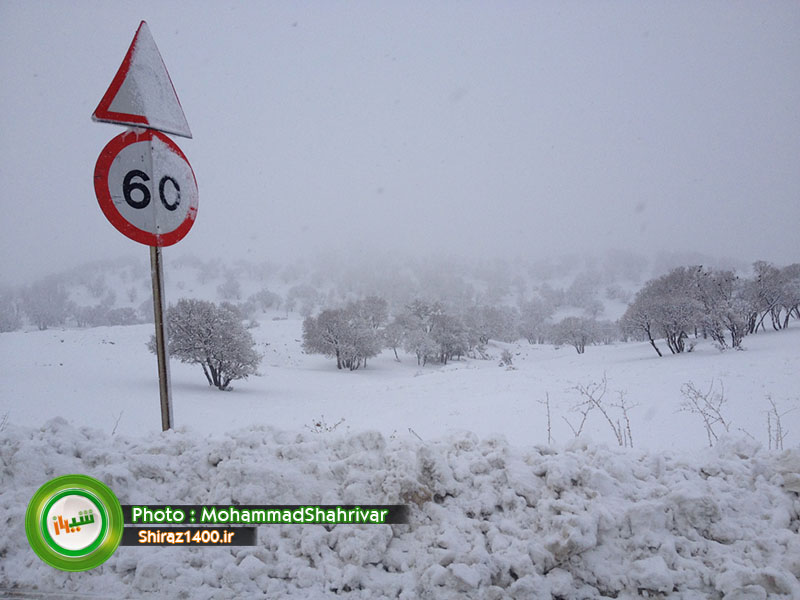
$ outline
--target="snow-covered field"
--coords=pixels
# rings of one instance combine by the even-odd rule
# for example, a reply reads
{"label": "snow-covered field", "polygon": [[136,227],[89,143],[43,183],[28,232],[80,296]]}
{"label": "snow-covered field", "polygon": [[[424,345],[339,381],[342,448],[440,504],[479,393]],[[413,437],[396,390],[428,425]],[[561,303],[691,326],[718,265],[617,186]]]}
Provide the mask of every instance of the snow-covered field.
{"label": "snow-covered field", "polygon": [[[160,434],[155,358],[144,348],[153,325],[1,334],[0,347],[5,383],[0,389],[0,415],[9,415],[0,432],[0,593],[11,597],[366,598],[800,598],[800,410],[784,415],[785,452],[767,449],[767,395],[784,411],[799,404],[800,327],[746,337],[746,350],[721,352],[704,343],[690,354],[658,358],[647,343],[589,347],[581,357],[570,347],[497,344],[489,348],[497,357],[505,347],[514,353],[514,370],[498,366],[498,360],[468,360],[419,368],[412,357],[385,352],[357,372],[339,372],[331,360],[301,353],[299,319],[265,320],[253,332],[264,355],[260,377],[237,383],[231,393],[208,388],[199,367],[172,363],[176,431]],[[103,567],[84,573],[66,574],[43,564],[27,546],[22,519],[28,500],[44,480],[67,473],[85,473],[108,483],[123,503],[269,504],[336,503],[408,503],[413,522],[400,526],[260,526],[256,548],[121,548]],[[629,403],[634,450],[617,448],[611,429],[596,411],[589,414],[584,437],[576,441],[563,417],[576,425],[581,416],[570,409],[581,399],[574,386],[599,382],[605,373],[610,403],[623,390]],[[679,411],[684,382],[706,390],[712,382],[728,399],[722,408],[731,430],[711,450],[699,416]],[[322,415],[329,426],[345,419],[332,433],[308,430]],[[553,445],[547,446],[546,395],[550,395]]]}
{"label": "snow-covered field", "polygon": [[[722,409],[732,431],[767,443],[767,396],[771,396],[782,412],[800,405],[800,323],[780,332],[767,331],[745,338],[746,350],[720,352],[708,343],[700,343],[693,353],[658,358],[648,343],[632,343],[589,347],[584,355],[578,355],[572,347],[532,346],[524,342],[489,346],[496,359],[455,361],[445,366],[418,367],[414,356],[402,355],[399,364],[390,350],[370,361],[366,370],[337,371],[333,360],[301,352],[301,319],[273,320],[266,318],[252,331],[264,356],[260,377],[234,382],[234,392],[221,392],[208,386],[199,366],[171,362],[175,424],[200,433],[217,433],[256,423],[301,432],[323,416],[329,426],[344,418],[337,431],[377,430],[386,436],[408,436],[410,428],[426,441],[447,433],[468,430],[482,437],[500,434],[513,444],[521,446],[547,442],[546,395],[550,397],[553,441],[563,443],[574,437],[564,418],[577,427],[581,415],[571,410],[581,399],[574,386],[601,382],[604,373],[608,381],[607,402],[615,402],[621,390],[630,404],[639,404],[629,411],[634,446],[652,449],[696,449],[708,444],[701,417],[680,410],[682,384],[690,382],[705,392],[713,382],[716,393],[723,389],[727,402]],[[0,390],[0,415],[8,413],[10,423],[40,426],[48,418],[60,416],[77,425],[89,425],[109,433],[140,434],[161,430],[155,357],[144,346],[152,334],[152,324],[125,327],[17,332],[0,334],[0,357],[5,378]],[[589,415],[584,432],[597,441],[617,443],[609,426],[596,410]],[[800,409],[784,416],[788,444],[800,442]],[[498,366],[501,348],[509,348],[514,355],[514,370]]]}

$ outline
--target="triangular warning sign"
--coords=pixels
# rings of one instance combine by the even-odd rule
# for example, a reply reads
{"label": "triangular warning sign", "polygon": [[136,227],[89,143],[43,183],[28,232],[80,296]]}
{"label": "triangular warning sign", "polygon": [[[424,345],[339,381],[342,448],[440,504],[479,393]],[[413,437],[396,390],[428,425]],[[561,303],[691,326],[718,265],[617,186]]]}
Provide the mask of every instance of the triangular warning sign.
{"label": "triangular warning sign", "polygon": [[136,126],[141,126],[185,137],[192,138],[189,127],[165,65],[146,23],[142,21],[123,61],[116,75],[92,116],[93,120]]}

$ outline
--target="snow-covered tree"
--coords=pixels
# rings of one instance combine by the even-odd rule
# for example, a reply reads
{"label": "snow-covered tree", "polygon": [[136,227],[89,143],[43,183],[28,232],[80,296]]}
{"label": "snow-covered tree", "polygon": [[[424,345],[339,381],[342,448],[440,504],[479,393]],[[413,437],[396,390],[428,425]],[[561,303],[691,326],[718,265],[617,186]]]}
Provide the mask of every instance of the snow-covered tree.
{"label": "snow-covered tree", "polygon": [[386,300],[380,297],[372,295],[362,299],[348,304],[346,308],[351,314],[353,321],[359,327],[360,344],[370,350],[362,355],[362,364],[366,368],[367,359],[378,354],[383,349],[385,337],[383,333],[388,317],[388,304]]}
{"label": "snow-covered tree", "polygon": [[608,345],[620,339],[620,328],[618,323],[610,320],[597,320],[595,326],[595,342]]}
{"label": "snow-covered tree", "polygon": [[100,316],[106,312],[102,306],[76,306],[78,305],[72,307],[71,314],[77,326],[81,328],[86,327],[93,327],[104,324]]}
{"label": "snow-covered tree", "polygon": [[[200,364],[209,384],[221,390],[228,390],[230,382],[237,379],[245,379],[249,376],[256,374],[261,357],[255,348],[255,342],[251,334],[243,327],[240,315],[233,306],[225,304],[219,305],[206,301],[191,299],[180,299],[177,304],[168,308],[166,316],[167,326],[168,349],[171,356],[185,363]],[[155,339],[153,335],[148,346],[151,351],[155,353]]]}
{"label": "snow-covered tree", "polygon": [[71,305],[66,291],[63,285],[58,279],[51,277],[32,284],[23,293],[23,303],[24,310],[29,320],[41,330],[45,330],[51,326],[63,324],[71,309]]}
{"label": "snow-covered tree", "polygon": [[70,313],[78,327],[116,326],[133,325],[141,322],[139,315],[135,309],[130,307],[108,307],[103,304],[99,304],[94,306],[71,306]]}
{"label": "snow-covered tree", "polygon": [[585,309],[590,313],[594,313],[593,316],[602,310],[602,304],[598,302],[597,296],[601,283],[601,279],[599,273],[591,270],[585,270],[578,274],[572,283],[565,292],[565,300],[567,304]]}
{"label": "snow-covered tree", "polygon": [[606,286],[605,290],[605,294],[608,299],[621,301],[627,304],[631,301],[631,293],[625,289],[618,283],[613,283]]}
{"label": "snow-covered tree", "polygon": [[112,308],[107,311],[107,319],[108,325],[115,326],[125,326],[139,323],[139,319],[136,310],[130,307],[115,307],[117,308]]}
{"label": "snow-covered tree", "polygon": [[679,267],[662,276],[647,282],[637,294],[621,320],[622,329],[630,335],[642,337],[649,341],[659,356],[663,355],[654,340],[663,336],[671,353],[682,353],[686,348],[686,340],[695,327],[702,307],[695,297],[696,277],[697,267],[689,268]]}
{"label": "snow-covered tree", "polygon": [[263,312],[271,308],[279,309],[281,302],[281,297],[275,293],[266,288],[263,288],[252,295],[247,299],[250,301]]}
{"label": "snow-covered tree", "polygon": [[774,330],[778,330],[787,327],[792,316],[800,319],[800,263],[796,263],[780,268],[764,261],[758,261],[753,264],[753,277],[746,282],[744,295],[750,307],[748,318],[748,333],[754,333],[760,328],[765,329],[765,320],[768,315]]}
{"label": "snow-covered tree", "polygon": [[620,326],[625,335],[638,339],[646,339],[653,347],[659,357],[663,356],[655,341],[658,336],[657,332],[656,315],[659,309],[659,300],[651,286],[645,285],[636,295],[633,301],[628,307],[620,322]]}
{"label": "snow-covered tree", "polygon": [[545,282],[539,286],[538,292],[544,302],[554,311],[556,310],[565,304],[565,293],[563,288],[553,288],[549,283]]}
{"label": "snow-covered tree", "polygon": [[240,299],[242,294],[240,282],[233,273],[227,273],[224,281],[217,286],[217,293],[220,298],[227,301],[235,301]]}
{"label": "snow-covered tree", "polygon": [[303,317],[309,317],[320,301],[320,294],[316,288],[307,284],[299,284],[293,286],[288,290],[285,302],[286,312],[298,310]]}
{"label": "snow-covered tree", "polygon": [[18,330],[22,325],[22,312],[19,300],[16,294],[10,290],[0,290],[0,332],[8,332]]}
{"label": "snow-covered tree", "polygon": [[446,365],[451,358],[458,358],[467,354],[470,349],[470,345],[468,332],[462,321],[457,317],[445,312],[434,315],[434,324],[431,332],[431,336],[437,346],[437,358],[440,363]]}
{"label": "snow-covered tree", "polygon": [[409,329],[404,336],[404,349],[408,352],[415,354],[418,365],[425,366],[430,357],[435,356],[437,349],[437,344],[431,334],[421,329]]}
{"label": "snow-covered tree", "polygon": [[553,315],[553,307],[540,298],[535,298],[530,301],[525,303],[520,307],[519,326],[519,333],[531,344],[544,342],[548,332],[548,319]]}
{"label": "snow-covered tree", "polygon": [[395,320],[404,328],[403,341],[403,347],[406,352],[412,353],[416,356],[418,365],[424,366],[430,357],[434,355],[436,350],[436,343],[431,334],[433,327],[433,313],[443,310],[439,304],[433,305],[420,299],[416,299],[406,306],[403,312],[398,315]]}
{"label": "snow-covered tree", "polygon": [[100,273],[95,276],[88,278],[87,279],[84,284],[90,293],[94,298],[99,299],[105,295],[109,290],[106,280],[105,273]]}
{"label": "snow-covered tree", "polygon": [[361,367],[366,367],[367,359],[376,356],[383,347],[383,336],[380,328],[385,321],[386,309],[386,302],[376,298],[371,298],[364,301],[352,302],[343,308],[323,310],[319,315],[306,317],[303,323],[303,348],[305,352],[323,354],[336,359],[338,369],[356,370]]}
{"label": "snow-covered tree", "polygon": [[740,348],[744,336],[755,331],[762,323],[767,314],[773,314],[773,325],[780,329],[780,312],[783,306],[782,299],[786,297],[785,277],[780,270],[767,263],[759,262],[754,265],[755,277],[750,280],[741,279],[733,271],[706,268],[701,266],[675,268],[667,274],[647,282],[637,294],[620,321],[621,330],[627,335],[648,340],[660,356],[662,355],[654,340],[662,336],[671,352],[678,353],[686,351],[686,341],[691,332],[712,338],[721,348],[729,347]]}
{"label": "snow-covered tree", "polygon": [[369,328],[376,331],[385,326],[388,318],[388,304],[386,300],[377,296],[372,295],[351,304],[349,306],[358,319],[364,323]]}
{"label": "snow-covered tree", "polygon": [[462,317],[462,321],[467,330],[468,335],[480,345],[486,345],[490,339],[507,342],[512,342],[517,340],[519,336],[519,315],[516,308],[504,306],[474,305],[465,310]]}
{"label": "snow-covered tree", "polygon": [[553,326],[553,330],[554,342],[558,344],[568,344],[573,346],[576,350],[578,354],[584,354],[586,345],[594,342],[597,337],[597,324],[595,320],[582,317],[567,317],[562,320]]}
{"label": "snow-covered tree", "polygon": [[396,360],[400,363],[400,361],[397,351],[398,348],[402,348],[404,345],[406,329],[401,321],[395,318],[386,325],[382,332],[384,344],[385,347],[392,349]]}
{"label": "snow-covered tree", "polygon": [[764,320],[769,314],[772,318],[773,328],[778,329],[781,325],[779,315],[784,293],[784,278],[781,269],[765,261],[758,261],[753,264],[753,277],[747,284],[746,294],[751,308],[748,320],[749,333],[755,333],[759,327],[764,327]]}
{"label": "snow-covered tree", "polygon": [[408,305],[398,318],[405,328],[404,349],[415,354],[419,364],[424,366],[431,358],[445,365],[451,358],[457,358],[467,354],[478,340],[471,340],[469,332],[462,319],[456,316],[440,302],[429,302],[418,299]]}
{"label": "snow-covered tree", "polygon": [[679,267],[649,283],[653,285],[655,295],[659,300],[655,317],[657,326],[660,333],[665,339],[668,347],[672,353],[681,353],[685,351],[686,347],[685,343],[690,333],[695,327],[701,307],[694,294],[696,267]]}
{"label": "snow-covered tree", "polygon": [[789,319],[793,316],[800,319],[800,263],[793,263],[781,269],[782,286],[781,303],[782,309],[786,312],[782,326],[784,329],[789,325]]}
{"label": "snow-covered tree", "polygon": [[731,334],[731,347],[740,348],[742,340],[749,330],[749,316],[752,308],[746,296],[746,286],[732,271],[707,269],[700,267],[695,274],[696,278],[694,296],[700,304],[700,310],[696,324],[722,348],[727,347],[726,332]]}

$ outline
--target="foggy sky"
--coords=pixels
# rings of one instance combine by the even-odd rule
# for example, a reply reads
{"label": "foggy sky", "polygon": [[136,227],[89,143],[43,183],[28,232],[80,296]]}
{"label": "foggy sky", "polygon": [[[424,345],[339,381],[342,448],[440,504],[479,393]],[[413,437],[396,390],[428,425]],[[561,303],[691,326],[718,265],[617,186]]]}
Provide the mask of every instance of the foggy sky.
{"label": "foggy sky", "polygon": [[89,119],[117,70],[142,18],[147,21],[181,101],[195,139],[174,138],[193,166],[201,195],[194,229],[167,253],[277,260],[307,253],[349,250],[535,257],[613,247],[649,254],[658,250],[694,251],[752,261],[761,258],[784,264],[800,259],[800,5],[796,2],[344,2],[112,2],[0,2],[0,245],[3,282],[17,283],[96,258],[148,252],[120,234],[101,215],[91,178],[99,151],[125,128]]}

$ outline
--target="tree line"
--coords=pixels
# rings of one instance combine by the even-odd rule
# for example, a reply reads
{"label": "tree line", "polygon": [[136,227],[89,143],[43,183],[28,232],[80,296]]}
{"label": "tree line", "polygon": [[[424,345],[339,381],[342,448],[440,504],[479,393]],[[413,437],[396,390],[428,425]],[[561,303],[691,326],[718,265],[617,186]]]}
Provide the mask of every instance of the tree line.
{"label": "tree line", "polygon": [[667,274],[647,282],[637,294],[620,321],[621,329],[635,339],[648,340],[659,357],[663,354],[656,341],[662,339],[672,354],[690,351],[693,347],[690,336],[710,338],[721,348],[740,348],[745,336],[766,328],[767,316],[773,329],[778,330],[786,328],[791,318],[800,318],[800,262],[780,268],[760,260],[753,265],[753,276],[749,278],[738,277],[733,271],[712,269],[701,266],[675,268]]}
{"label": "tree line", "polygon": [[377,296],[350,302],[343,307],[325,309],[315,316],[308,316],[303,323],[303,347],[306,352],[322,354],[336,359],[337,368],[355,370],[366,366],[368,360],[387,348],[392,350],[397,361],[399,348],[414,356],[421,367],[432,362],[442,364],[465,356],[485,357],[488,340],[512,342],[522,337],[530,343],[548,343],[573,346],[578,354],[584,354],[586,346],[630,339],[648,341],[659,356],[663,356],[662,343],[673,353],[691,352],[698,338],[711,339],[720,349],[741,348],[744,337],[770,325],[776,330],[787,328],[791,318],[800,318],[800,262],[781,268],[763,261],[753,263],[753,277],[741,277],[731,270],[707,268],[702,266],[678,267],[664,275],[647,281],[637,293],[620,321],[599,320],[586,308],[583,316],[569,316],[554,322],[552,318],[560,304],[547,297],[536,297],[517,306],[475,304],[459,305],[416,299],[390,317],[387,301]]}
{"label": "tree line", "polygon": [[[532,343],[571,344],[580,355],[591,345],[631,339],[649,342],[660,357],[666,351],[677,353],[691,351],[698,338],[711,338],[720,348],[741,348],[743,337],[769,327],[778,330],[786,328],[792,318],[800,318],[800,262],[781,267],[761,260],[753,264],[750,277],[743,277],[730,270],[699,266],[679,267],[646,282],[634,296],[615,282],[604,287],[606,298],[629,304],[620,321],[598,319],[603,310],[601,277],[590,271],[581,272],[567,288],[555,288],[545,281],[528,289],[534,293],[522,293],[527,285],[491,288],[478,295],[457,278],[446,286],[448,301],[417,298],[398,304],[375,294],[346,302],[343,290],[323,289],[307,283],[293,284],[283,296],[264,288],[240,300],[243,296],[238,280],[227,276],[218,291],[243,320],[255,319],[259,311],[274,310],[299,311],[303,317],[303,342],[306,352],[330,355],[340,369],[353,370],[366,367],[367,361],[388,347],[399,361],[401,350],[415,357],[420,366],[435,363],[444,364],[464,356],[485,357],[489,339],[510,342],[523,338]],[[70,300],[63,281],[53,276],[16,292],[0,290],[0,331],[18,330],[25,320],[40,329],[71,322],[78,326],[133,324],[151,318],[152,302],[146,297],[139,309],[114,306],[116,295],[99,274],[87,275],[82,283],[97,303],[92,306],[79,306]],[[129,302],[139,302],[135,286],[124,291]],[[555,317],[566,308],[580,316]]]}

